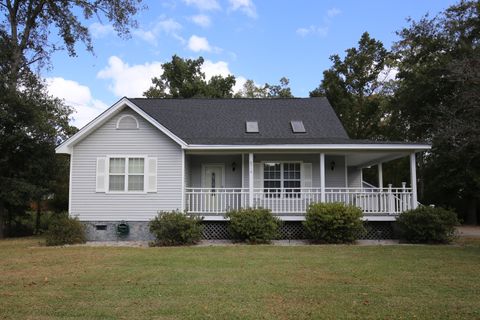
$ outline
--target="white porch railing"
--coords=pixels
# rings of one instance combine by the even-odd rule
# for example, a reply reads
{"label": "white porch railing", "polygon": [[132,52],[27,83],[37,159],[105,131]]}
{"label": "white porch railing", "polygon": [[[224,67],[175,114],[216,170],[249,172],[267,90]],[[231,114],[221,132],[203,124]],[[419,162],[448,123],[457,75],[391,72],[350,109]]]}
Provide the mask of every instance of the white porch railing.
{"label": "white porch railing", "polygon": [[223,214],[229,211],[247,207],[249,207],[249,188],[186,188],[186,209],[188,213],[209,214],[214,215]]}
{"label": "white porch railing", "polygon": [[[397,215],[412,208],[412,188],[325,188],[325,203],[338,202],[359,207],[367,215]],[[244,207],[249,207],[249,188],[186,188],[186,210],[191,213],[195,213],[207,215],[216,215],[223,214],[230,210],[234,210]],[[321,188],[274,189],[257,188],[253,189],[253,208],[269,208],[274,214],[303,215],[311,203],[321,202]]]}

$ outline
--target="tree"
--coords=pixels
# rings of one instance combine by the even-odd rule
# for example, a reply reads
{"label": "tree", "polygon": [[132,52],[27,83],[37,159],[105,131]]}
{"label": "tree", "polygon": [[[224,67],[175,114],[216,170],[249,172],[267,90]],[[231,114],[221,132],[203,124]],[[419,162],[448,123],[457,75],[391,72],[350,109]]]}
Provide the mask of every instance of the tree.
{"label": "tree", "polygon": [[273,85],[266,83],[262,86],[256,86],[253,80],[247,80],[244,84],[242,89],[234,95],[237,98],[292,98],[291,88],[289,86],[289,79],[285,77],[281,77],[279,85]]}
{"label": "tree", "polygon": [[[5,13],[0,23],[0,35],[5,44],[10,48],[8,60],[11,65],[8,81],[10,86],[16,86],[21,74],[30,72],[30,66],[35,63],[40,67],[47,64],[52,53],[65,48],[70,56],[76,56],[76,45],[79,41],[84,43],[88,51],[93,51],[89,29],[84,25],[84,21],[96,17],[104,17],[110,22],[119,35],[123,36],[128,35],[130,28],[136,26],[136,21],[132,18],[140,8],[141,0],[84,0],[80,1],[70,0],[0,0],[0,13]],[[54,29],[63,42],[63,46],[58,44],[57,40],[51,42],[51,33]]]}
{"label": "tree", "polygon": [[163,64],[162,63],[163,73],[160,77],[154,77],[152,80],[153,85],[143,94],[148,98],[191,98],[195,97],[214,98],[230,98],[233,94],[233,87],[235,84],[235,77],[231,75],[224,77],[217,75],[207,81],[204,74],[201,69],[204,62],[203,56],[196,59],[184,59],[174,54],[171,61]]}
{"label": "tree", "polygon": [[71,113],[71,109],[64,105],[62,101],[49,97],[46,93],[42,83],[32,74],[27,78],[22,80],[22,90],[13,90],[2,80],[0,87],[0,136],[3,136],[0,140],[0,174],[0,238],[3,234],[5,221],[17,214],[16,210],[20,210],[28,205],[30,201],[39,199],[48,192],[54,171],[55,147],[59,141],[66,138],[70,133],[71,128],[68,124],[68,118]]}
{"label": "tree", "polygon": [[398,87],[393,101],[396,107],[393,123],[399,128],[403,128],[407,139],[419,139],[432,142],[432,149],[425,159],[425,163],[420,162],[425,168],[426,185],[425,190],[427,200],[446,206],[455,206],[463,215],[468,223],[478,223],[478,206],[480,195],[480,81],[478,73],[480,66],[480,54],[479,50],[480,30],[479,20],[480,4],[476,1],[461,1],[433,18],[426,16],[418,21],[410,21],[410,25],[399,32],[400,39],[394,47],[398,63]]}
{"label": "tree", "polygon": [[[88,51],[93,51],[90,34],[84,23],[93,17],[106,18],[120,36],[128,36],[129,29],[137,24],[133,18],[140,8],[141,0],[0,0],[0,95],[0,157],[0,237],[4,236],[4,225],[28,205],[32,201],[38,201],[51,192],[55,173],[55,146],[73,132],[67,121],[72,110],[61,101],[48,95],[43,84],[32,70],[34,66],[38,71],[49,64],[49,59],[52,53],[65,48],[70,56],[76,56],[76,46],[78,42],[84,43]],[[51,38],[51,33],[56,33],[61,40]]]}
{"label": "tree", "polygon": [[331,68],[323,72],[324,77],[319,87],[310,92],[310,96],[326,96],[342,122],[351,138],[362,138],[379,139],[385,137],[382,133],[382,126],[386,124],[388,116],[387,106],[389,97],[392,91],[392,85],[389,72],[392,65],[389,52],[384,48],[383,43],[372,38],[365,31],[358,42],[358,48],[347,49],[343,61],[337,53],[329,57],[333,64]]}

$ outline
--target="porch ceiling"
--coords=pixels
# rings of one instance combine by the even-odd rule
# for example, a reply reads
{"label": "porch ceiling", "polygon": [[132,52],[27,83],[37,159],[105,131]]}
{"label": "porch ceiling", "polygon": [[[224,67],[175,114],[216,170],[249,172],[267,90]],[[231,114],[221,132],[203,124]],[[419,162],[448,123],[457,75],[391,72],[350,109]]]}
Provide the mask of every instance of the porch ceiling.
{"label": "porch ceiling", "polygon": [[406,157],[411,153],[409,152],[394,152],[390,151],[380,152],[373,152],[363,151],[361,152],[352,152],[345,154],[348,166],[360,167],[362,168],[374,165],[381,163],[390,161],[401,158]]}

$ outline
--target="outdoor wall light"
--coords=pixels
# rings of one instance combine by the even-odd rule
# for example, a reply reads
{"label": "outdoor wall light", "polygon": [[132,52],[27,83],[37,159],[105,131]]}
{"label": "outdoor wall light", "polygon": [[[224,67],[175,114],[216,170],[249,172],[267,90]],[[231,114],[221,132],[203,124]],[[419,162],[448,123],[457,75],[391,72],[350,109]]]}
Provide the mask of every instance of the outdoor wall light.
{"label": "outdoor wall light", "polygon": [[330,166],[332,171],[334,171],[336,165],[335,161],[331,161]]}
{"label": "outdoor wall light", "polygon": [[235,171],[236,167],[236,164],[235,160],[232,164],[232,171]]}

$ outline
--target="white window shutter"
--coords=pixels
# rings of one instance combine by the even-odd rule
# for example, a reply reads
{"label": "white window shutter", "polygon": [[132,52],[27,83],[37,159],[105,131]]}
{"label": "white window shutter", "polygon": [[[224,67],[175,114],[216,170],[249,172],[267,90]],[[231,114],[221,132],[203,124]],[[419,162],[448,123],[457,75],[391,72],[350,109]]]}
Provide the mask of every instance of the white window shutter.
{"label": "white window shutter", "polygon": [[107,158],[105,157],[99,157],[97,158],[96,167],[96,192],[106,192],[107,188]]}
{"label": "white window shutter", "polygon": [[301,184],[302,188],[312,188],[312,163],[303,163],[302,166],[302,171]]}
{"label": "white window shutter", "polygon": [[157,192],[157,158],[155,157],[148,157],[147,160],[148,165],[147,166],[146,174],[147,186],[146,191],[149,192]]}

